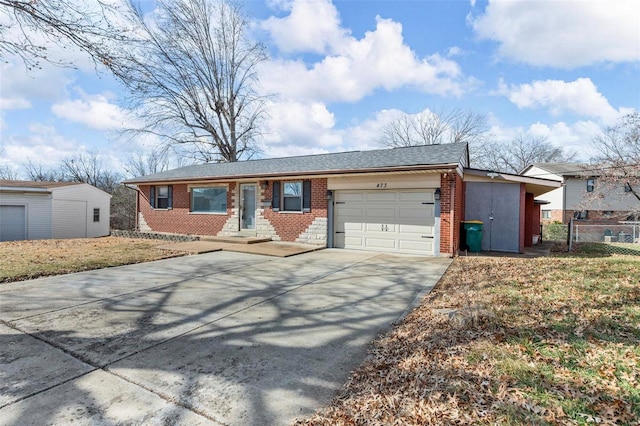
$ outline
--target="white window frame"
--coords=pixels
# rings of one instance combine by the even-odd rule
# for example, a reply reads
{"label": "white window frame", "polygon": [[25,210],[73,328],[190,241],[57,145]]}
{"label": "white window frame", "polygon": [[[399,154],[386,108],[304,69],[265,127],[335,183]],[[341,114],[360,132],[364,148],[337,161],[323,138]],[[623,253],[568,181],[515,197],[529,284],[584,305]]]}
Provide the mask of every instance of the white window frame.
{"label": "white window frame", "polygon": [[100,222],[100,208],[93,208],[93,222],[95,223]]}

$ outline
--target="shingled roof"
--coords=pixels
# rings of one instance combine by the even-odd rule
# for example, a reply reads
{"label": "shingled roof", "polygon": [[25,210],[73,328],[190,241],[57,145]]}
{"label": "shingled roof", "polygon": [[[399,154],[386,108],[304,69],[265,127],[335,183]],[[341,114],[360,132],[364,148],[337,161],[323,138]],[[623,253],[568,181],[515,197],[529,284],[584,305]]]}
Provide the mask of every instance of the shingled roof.
{"label": "shingled roof", "polygon": [[228,163],[210,163],[179,168],[124,181],[131,184],[214,179],[229,179],[255,177],[266,178],[283,176],[336,174],[400,170],[420,170],[462,167],[468,166],[468,148],[466,143],[407,147],[365,151],[358,151],[313,155],[243,161]]}
{"label": "shingled roof", "polygon": [[0,188],[28,188],[47,189],[60,187],[67,186],[77,185],[82,184],[77,182],[60,182],[38,181],[9,180],[0,180]]}
{"label": "shingled roof", "polygon": [[548,172],[555,174],[559,176],[579,176],[584,174],[584,170],[587,165],[583,163],[536,163],[532,165]]}

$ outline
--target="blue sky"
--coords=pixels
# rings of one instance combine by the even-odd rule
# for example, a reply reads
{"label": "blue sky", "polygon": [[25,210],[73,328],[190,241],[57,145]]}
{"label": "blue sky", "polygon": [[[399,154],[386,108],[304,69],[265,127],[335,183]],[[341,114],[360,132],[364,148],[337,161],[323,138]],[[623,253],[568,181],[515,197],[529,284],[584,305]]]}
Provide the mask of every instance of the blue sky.
{"label": "blue sky", "polygon": [[[271,0],[243,2],[253,21],[253,34],[267,45],[271,59],[260,71],[263,90],[278,95],[270,105],[265,138],[260,142],[264,157],[380,148],[379,135],[386,122],[401,114],[416,114],[426,110],[459,108],[486,114],[490,127],[490,141],[506,141],[518,135],[545,136],[550,143],[578,151],[577,160],[588,160],[593,153],[589,140],[621,114],[640,109],[640,2],[634,0],[550,1],[388,1]],[[85,152],[97,152],[108,166],[118,170],[132,153],[150,148],[155,140],[125,141],[116,137],[118,129],[131,125],[118,85],[105,72],[97,72],[89,59],[70,49],[58,54],[76,61],[77,71],[50,66],[29,74],[15,58],[0,66],[0,166],[9,166],[21,174],[27,161],[49,167],[70,155]]]}

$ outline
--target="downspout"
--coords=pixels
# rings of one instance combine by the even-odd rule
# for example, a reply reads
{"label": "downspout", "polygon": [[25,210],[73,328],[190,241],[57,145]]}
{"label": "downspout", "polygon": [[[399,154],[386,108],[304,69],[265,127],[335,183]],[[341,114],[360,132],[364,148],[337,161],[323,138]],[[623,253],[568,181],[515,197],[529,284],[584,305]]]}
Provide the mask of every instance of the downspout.
{"label": "downspout", "polygon": [[139,189],[136,184],[134,187],[129,186],[126,184],[124,184],[124,187],[128,189],[136,191],[136,210],[134,220],[134,230],[137,231],[139,230],[138,221],[139,214],[140,208],[140,193]]}

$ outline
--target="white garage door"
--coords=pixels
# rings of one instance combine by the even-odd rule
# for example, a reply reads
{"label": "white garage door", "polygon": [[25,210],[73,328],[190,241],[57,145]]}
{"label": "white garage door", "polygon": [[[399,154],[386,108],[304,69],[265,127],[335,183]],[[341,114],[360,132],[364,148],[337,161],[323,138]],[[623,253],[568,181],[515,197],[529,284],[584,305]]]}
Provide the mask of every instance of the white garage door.
{"label": "white garage door", "polygon": [[25,206],[0,206],[0,241],[7,241],[26,240],[26,223]]}
{"label": "white garage door", "polygon": [[336,191],[334,198],[335,203],[334,216],[334,246],[340,248],[427,255],[434,255],[434,222],[435,204],[432,190],[378,190],[374,191]]}

